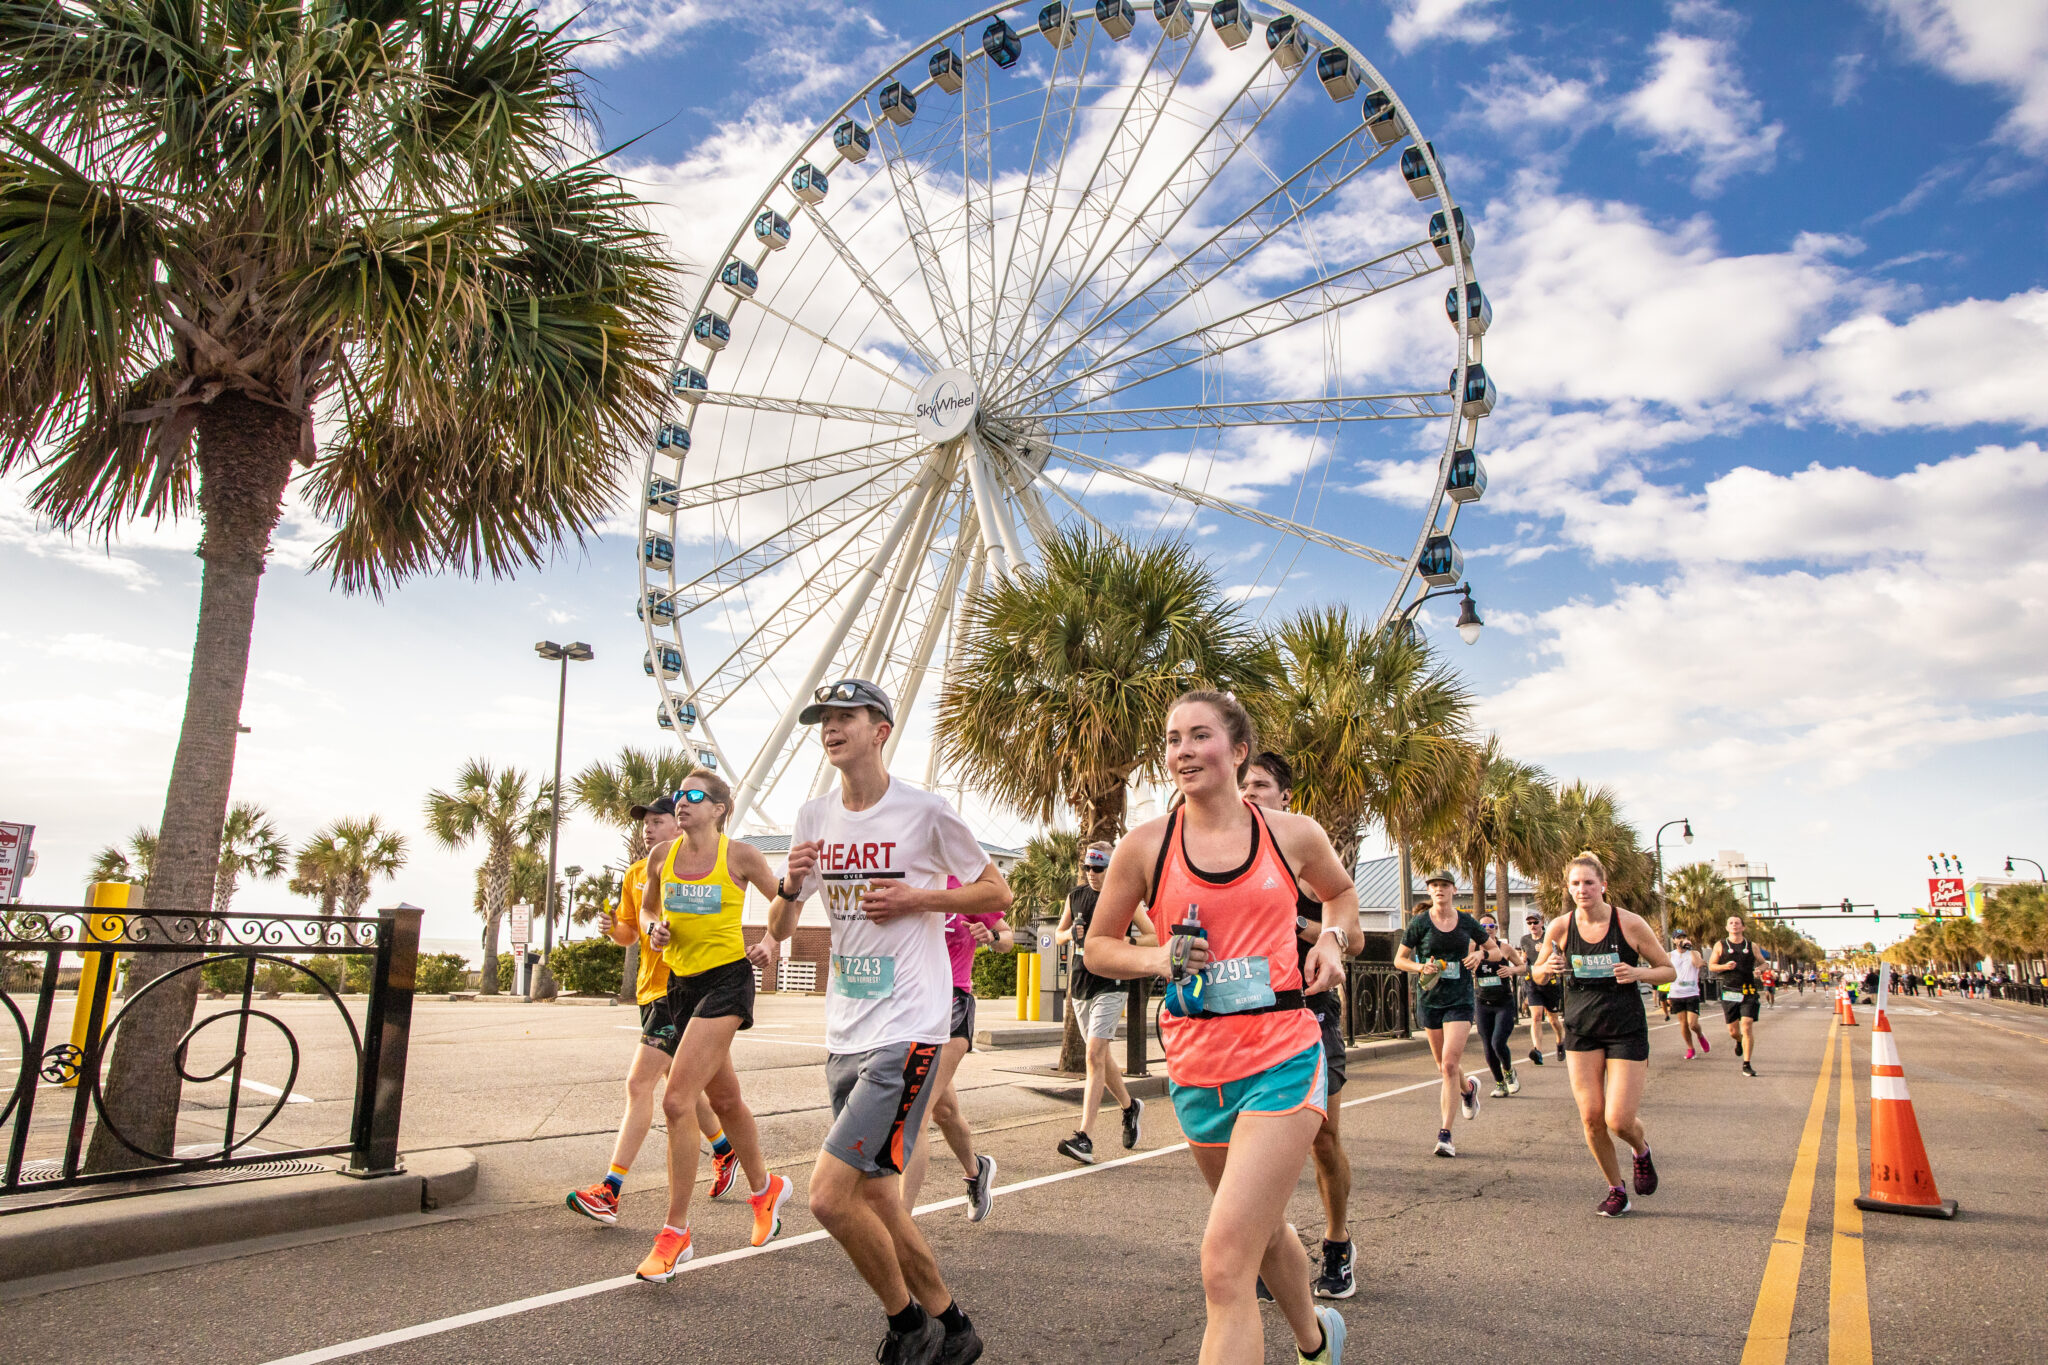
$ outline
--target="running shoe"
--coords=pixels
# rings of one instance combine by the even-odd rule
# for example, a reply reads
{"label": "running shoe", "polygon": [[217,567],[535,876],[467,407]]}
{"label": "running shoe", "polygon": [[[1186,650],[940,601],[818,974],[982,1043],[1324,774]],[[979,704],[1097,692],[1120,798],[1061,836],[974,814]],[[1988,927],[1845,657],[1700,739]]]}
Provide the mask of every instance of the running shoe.
{"label": "running shoe", "polygon": [[1529,1059],[1532,1064],[1540,1066],[1545,1064],[1545,1056],[1543,1052],[1540,1048],[1532,1048],[1528,1055]]}
{"label": "running shoe", "polygon": [[1346,1331],[1345,1321],[1335,1308],[1318,1307],[1315,1314],[1324,1334],[1323,1348],[1312,1356],[1297,1352],[1299,1365],[1336,1365],[1341,1360]]}
{"label": "running shoe", "polygon": [[1635,1155],[1633,1166],[1633,1183],[1635,1195],[1648,1196],[1656,1192],[1659,1181],[1650,1150],[1646,1148],[1642,1153]]}
{"label": "running shoe", "polygon": [[1336,1243],[1324,1240],[1322,1271],[1313,1286],[1315,1297],[1329,1299],[1350,1298],[1356,1290],[1353,1266],[1353,1244],[1349,1241]]}
{"label": "running shoe", "polygon": [[723,1155],[713,1154],[713,1175],[709,1190],[709,1198],[717,1199],[729,1191],[733,1184],[739,1167],[739,1159],[736,1150]]}
{"label": "running shoe", "polygon": [[878,1365],[935,1365],[944,1349],[945,1331],[942,1323],[927,1314],[919,1327],[910,1333],[888,1332],[878,1347],[874,1357]]}
{"label": "running shoe", "polygon": [[605,1181],[600,1181],[589,1187],[571,1192],[565,1200],[569,1208],[607,1225],[616,1225],[620,1198]]}
{"label": "running shoe", "polygon": [[1743,1045],[1739,1036],[1734,1039],[1733,1043],[1735,1054],[1739,1058],[1743,1056]]}
{"label": "running shoe", "polygon": [[1491,1092],[1490,1098],[1505,1099],[1510,1095],[1504,1080],[1495,1082]]}
{"label": "running shoe", "polygon": [[678,1234],[665,1226],[657,1237],[652,1250],[636,1270],[636,1278],[644,1282],[661,1284],[673,1280],[682,1265],[691,1259],[694,1250],[688,1228]]}
{"label": "running shoe", "polygon": [[1095,1161],[1091,1138],[1086,1132],[1077,1131],[1068,1138],[1061,1141],[1056,1149],[1059,1153],[1085,1165],[1092,1165]]}
{"label": "running shoe", "polygon": [[977,1169],[975,1175],[965,1179],[968,1191],[969,1219],[973,1222],[983,1221],[989,1214],[992,1204],[997,1164],[993,1158],[985,1154],[979,1154],[976,1159]]}
{"label": "running shoe", "polygon": [[1276,1302],[1275,1297],[1265,1283],[1262,1276],[1255,1278],[1255,1296],[1258,1302]]}
{"label": "running shoe", "polygon": [[761,1247],[778,1235],[781,1229],[780,1209],[793,1190],[791,1182],[782,1175],[770,1175],[767,1187],[761,1194],[750,1196],[749,1201],[753,1211],[752,1246]]}
{"label": "running shoe", "polygon": [[1122,1145],[1126,1150],[1135,1149],[1140,1139],[1140,1122],[1144,1108],[1144,1100],[1133,1095],[1130,1106],[1122,1110]]}
{"label": "running shoe", "polygon": [[1694,1048],[1688,1047],[1684,1054],[1684,1059],[1688,1061],[1695,1059],[1696,1053]]}
{"label": "running shoe", "polygon": [[1700,1051],[1702,1055],[1710,1054],[1711,1049],[1710,1044],[1703,1035],[1698,1040]]}
{"label": "running shoe", "polygon": [[1562,1065],[1566,1059],[1566,1048],[1561,1042],[1556,1049],[1556,1060]]}
{"label": "running shoe", "polygon": [[1435,1155],[1440,1157],[1451,1158],[1456,1156],[1456,1151],[1451,1139],[1451,1134],[1449,1130],[1439,1130],[1434,1150]]}
{"label": "running shoe", "polygon": [[1626,1189],[1620,1186],[1612,1186],[1607,1195],[1596,1209],[1596,1213],[1605,1217],[1618,1217],[1629,1212],[1632,1208]]}
{"label": "running shoe", "polygon": [[1756,1077],[1758,1074],[1749,1062],[1745,1061],[1742,1066],[1741,1071],[1745,1076]]}
{"label": "running shoe", "polygon": [[939,1365],[968,1365],[982,1356],[985,1345],[970,1322],[961,1332],[946,1332],[937,1360]]}
{"label": "running shoe", "polygon": [[1509,1095],[1518,1094],[1521,1088],[1521,1084],[1518,1074],[1513,1068],[1509,1068],[1506,1080],[1506,1087]]}
{"label": "running shoe", "polygon": [[1468,1078],[1464,1089],[1461,1093],[1461,1103],[1463,1115],[1467,1120],[1476,1119],[1480,1106],[1479,1086],[1477,1080]]}

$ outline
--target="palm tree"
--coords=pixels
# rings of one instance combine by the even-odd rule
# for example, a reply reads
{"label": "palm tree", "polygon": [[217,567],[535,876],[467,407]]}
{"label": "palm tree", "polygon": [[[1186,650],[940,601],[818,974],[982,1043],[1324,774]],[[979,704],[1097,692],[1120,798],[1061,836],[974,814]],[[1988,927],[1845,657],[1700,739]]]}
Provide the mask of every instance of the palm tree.
{"label": "palm tree", "polygon": [[542,783],[538,797],[529,793],[526,774],[514,768],[494,770],[486,759],[469,760],[459,774],[451,792],[432,791],[424,801],[428,829],[442,846],[454,850],[480,839],[484,846],[478,908],[485,921],[482,939],[484,967],[480,980],[480,994],[497,994],[495,968],[500,921],[509,903],[515,853],[545,831],[550,816],[551,784]]}
{"label": "palm tree", "polygon": [[1561,850],[1560,822],[1555,789],[1547,773],[1539,766],[1505,758],[1489,771],[1480,811],[1494,859],[1497,912],[1501,925],[1509,921],[1509,867],[1521,868],[1525,874],[1568,856]]}
{"label": "palm tree", "polygon": [[146,884],[150,877],[158,846],[156,831],[147,826],[139,826],[129,837],[125,848],[109,844],[98,852],[89,868],[87,882],[116,881]]}
{"label": "palm tree", "polygon": [[326,833],[338,853],[338,899],[343,912],[350,916],[358,915],[367,901],[373,884],[378,879],[395,877],[408,859],[405,837],[381,824],[376,815],[359,819],[346,818],[335,821]]}
{"label": "palm tree", "polygon": [[[211,905],[260,582],[289,481],[302,466],[307,504],[336,529],[315,558],[345,590],[379,592],[416,574],[510,572],[594,531],[613,505],[618,476],[658,415],[673,312],[672,271],[634,200],[588,154],[573,40],[540,25],[524,0],[455,0],[440,4],[89,2],[0,6],[0,452],[0,476],[33,470],[32,505],[60,528],[108,534],[131,517],[199,516],[202,567],[194,658],[146,904],[181,909]],[[191,1019],[199,976],[186,971],[130,1008],[106,1076],[106,1114],[87,1159],[92,1171],[136,1164],[113,1130],[146,1149],[170,1150],[181,1087],[174,1052]],[[150,975],[190,964],[183,954],[136,961]]]}
{"label": "palm tree", "polygon": [[1278,685],[1262,695],[1257,710],[1263,748],[1281,754],[1291,766],[1295,782],[1292,808],[1320,822],[1346,868],[1355,866],[1375,777],[1368,760],[1374,697],[1370,688],[1382,643],[1371,625],[1342,606],[1303,609],[1281,624],[1271,637],[1280,672]]}
{"label": "palm tree", "polygon": [[261,807],[249,802],[237,802],[230,809],[222,831],[218,870],[215,878],[213,908],[215,915],[226,916],[241,878],[245,875],[258,880],[274,880],[283,873],[288,848],[268,815]]}
{"label": "palm tree", "polygon": [[[624,831],[628,868],[648,853],[642,822],[632,819],[631,807],[647,804],[678,789],[694,763],[679,752],[666,749],[653,753],[626,745],[613,763],[594,762],[571,780],[570,789],[575,801],[602,823]],[[635,996],[640,945],[637,940],[626,948],[617,1001],[631,1005]]]}
{"label": "palm tree", "polygon": [[589,925],[602,913],[610,911],[618,904],[623,887],[621,875],[609,867],[603,867],[589,875],[575,885],[572,921],[578,925]]}
{"label": "palm tree", "polygon": [[1726,881],[1718,875],[1707,862],[1693,862],[1668,873],[1663,887],[1669,910],[1672,933],[1685,932],[1702,946],[1719,938],[1727,919],[1738,914],[1748,918],[1739,898]]}
{"label": "palm tree", "polygon": [[1042,542],[1040,561],[989,587],[967,604],[956,665],[940,698],[935,738],[942,760],[996,802],[1031,820],[1051,822],[1063,806],[1077,813],[1084,842],[1118,839],[1126,826],[1126,785],[1133,774],[1158,768],[1166,710],[1175,697],[1194,687],[1218,687],[1253,696],[1277,681],[1271,653],[1193,551],[1180,543],[1141,548],[1076,528]]}
{"label": "palm tree", "polygon": [[[1618,797],[1609,786],[1589,787],[1577,780],[1557,793],[1560,845],[1568,858],[1586,850],[1598,855],[1607,868],[1610,902],[1640,911],[1650,910],[1655,896],[1654,858],[1642,848],[1639,832],[1621,816]],[[1539,893],[1546,903],[1562,907],[1565,903],[1563,859],[1539,869]]]}
{"label": "palm tree", "polygon": [[295,857],[292,875],[287,887],[292,893],[314,899],[322,916],[331,917],[337,913],[344,873],[344,855],[334,839],[332,827],[308,840]]}
{"label": "palm tree", "polygon": [[1396,848],[1399,866],[1401,912],[1404,917],[1413,886],[1412,845],[1445,832],[1455,820],[1472,699],[1453,669],[1437,660],[1426,643],[1406,630],[1376,631],[1366,657],[1367,727],[1366,762],[1369,778],[1365,806]]}
{"label": "palm tree", "polygon": [[1014,896],[1010,919],[1013,926],[1023,926],[1035,919],[1056,918],[1062,911],[1067,894],[1081,884],[1081,842],[1076,832],[1054,829],[1035,836],[1026,844],[1023,856],[1006,877]]}

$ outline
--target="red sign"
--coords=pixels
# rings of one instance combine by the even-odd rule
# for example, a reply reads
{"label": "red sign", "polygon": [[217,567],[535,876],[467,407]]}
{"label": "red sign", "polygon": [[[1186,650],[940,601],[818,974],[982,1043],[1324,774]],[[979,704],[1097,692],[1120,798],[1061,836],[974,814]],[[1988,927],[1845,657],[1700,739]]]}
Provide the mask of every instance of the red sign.
{"label": "red sign", "polygon": [[1929,891],[1929,912],[1936,916],[1965,914],[1967,906],[1964,880],[1959,877],[1932,877],[1928,879]]}

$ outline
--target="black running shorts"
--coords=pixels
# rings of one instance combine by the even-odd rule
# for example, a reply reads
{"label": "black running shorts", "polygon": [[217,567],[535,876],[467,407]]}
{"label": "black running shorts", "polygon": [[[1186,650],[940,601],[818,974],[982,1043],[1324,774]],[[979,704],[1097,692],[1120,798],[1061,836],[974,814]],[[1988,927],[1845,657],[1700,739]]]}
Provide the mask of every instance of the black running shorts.
{"label": "black running shorts", "polygon": [[950,1037],[968,1040],[971,1052],[976,1020],[976,999],[972,990],[955,986],[953,990]]}
{"label": "black running shorts", "polygon": [[744,957],[691,976],[671,975],[666,1003],[671,1017],[679,1033],[686,1028],[690,1019],[699,1017],[710,1018],[739,1017],[741,1031],[752,1028],[756,989],[751,962]]}

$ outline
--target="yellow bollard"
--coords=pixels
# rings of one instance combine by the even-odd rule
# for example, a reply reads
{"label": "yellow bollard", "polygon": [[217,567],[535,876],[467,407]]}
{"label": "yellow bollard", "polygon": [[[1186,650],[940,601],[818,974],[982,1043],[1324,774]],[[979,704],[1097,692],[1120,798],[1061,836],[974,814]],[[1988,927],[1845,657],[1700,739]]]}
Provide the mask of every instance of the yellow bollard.
{"label": "yellow bollard", "polygon": [[1039,997],[1040,959],[1038,954],[1034,952],[1026,955],[1022,964],[1025,969],[1022,989],[1024,993],[1025,1020],[1036,1022],[1039,1018]]}
{"label": "yellow bollard", "polygon": [[1029,963],[1033,955],[1025,951],[1021,944],[1017,949],[1016,972],[1015,976],[1016,988],[1016,1019],[1021,1022],[1028,1019],[1028,985]]}
{"label": "yellow bollard", "polygon": [[[114,954],[90,953],[82,955],[82,965],[71,1027],[70,1043],[81,1054],[88,1049],[88,1028],[90,1021],[90,1004],[101,971],[111,971],[117,959]],[[90,887],[88,905],[96,910],[127,909],[132,886],[125,882],[95,882]],[[111,914],[91,914],[86,917],[88,942],[117,942],[125,936],[125,916]],[[76,1088],[79,1077],[75,1074],[63,1083],[66,1088]]]}

